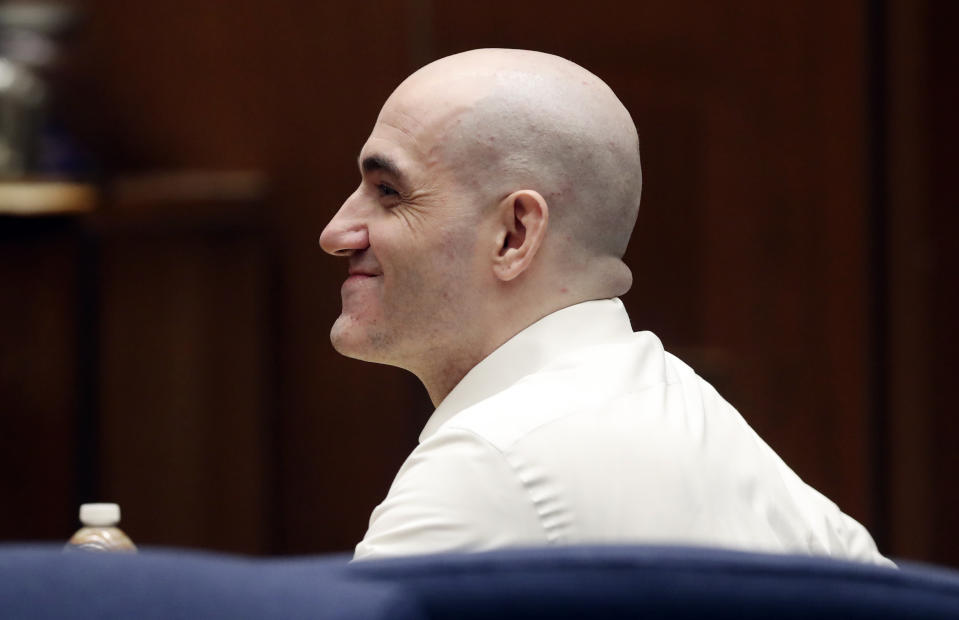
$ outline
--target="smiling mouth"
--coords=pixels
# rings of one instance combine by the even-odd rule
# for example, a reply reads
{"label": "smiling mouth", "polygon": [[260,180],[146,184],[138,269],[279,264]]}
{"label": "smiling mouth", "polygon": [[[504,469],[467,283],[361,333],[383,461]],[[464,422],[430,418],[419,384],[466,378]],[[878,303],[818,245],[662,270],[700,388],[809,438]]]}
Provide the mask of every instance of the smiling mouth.
{"label": "smiling mouth", "polygon": [[379,270],[379,266],[374,261],[368,260],[351,260],[348,266],[348,279],[372,278],[377,277],[382,275],[382,271]]}

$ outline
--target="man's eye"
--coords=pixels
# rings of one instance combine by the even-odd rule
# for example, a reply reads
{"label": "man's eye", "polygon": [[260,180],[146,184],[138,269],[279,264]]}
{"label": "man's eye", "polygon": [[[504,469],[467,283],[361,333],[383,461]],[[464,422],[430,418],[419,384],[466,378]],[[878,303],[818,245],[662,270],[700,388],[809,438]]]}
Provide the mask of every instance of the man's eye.
{"label": "man's eye", "polygon": [[384,184],[378,184],[377,187],[379,192],[381,196],[397,196],[398,192],[389,186]]}

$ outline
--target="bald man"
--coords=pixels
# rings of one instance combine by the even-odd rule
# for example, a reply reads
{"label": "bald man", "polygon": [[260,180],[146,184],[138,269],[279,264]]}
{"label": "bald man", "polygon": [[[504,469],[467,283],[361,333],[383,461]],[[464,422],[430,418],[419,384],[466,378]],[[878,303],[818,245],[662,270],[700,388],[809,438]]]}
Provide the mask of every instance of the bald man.
{"label": "bald man", "polygon": [[348,357],[406,368],[420,378],[436,408],[357,547],[355,558],[536,545],[627,542],[707,545],[739,549],[820,554],[886,564],[865,529],[797,477],[720,395],[648,332],[634,333],[619,297],[631,287],[631,272],[622,260],[640,206],[641,178],[638,135],[629,113],[606,84],[585,69],[556,56],[520,50],[475,50],[439,60],[412,74],[387,100],[359,157],[362,181],[325,228],[319,241],[326,252],[349,259],[349,275],[341,290],[342,310],[330,333],[335,349]]}

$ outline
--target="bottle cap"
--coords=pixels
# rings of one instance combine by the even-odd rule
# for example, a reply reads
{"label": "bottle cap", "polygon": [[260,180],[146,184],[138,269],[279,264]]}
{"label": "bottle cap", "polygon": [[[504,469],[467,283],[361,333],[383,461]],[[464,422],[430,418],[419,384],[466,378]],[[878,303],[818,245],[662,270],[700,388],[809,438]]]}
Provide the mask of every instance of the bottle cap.
{"label": "bottle cap", "polygon": [[120,509],[118,504],[114,503],[88,503],[80,505],[79,515],[80,521],[87,526],[113,526],[120,522]]}

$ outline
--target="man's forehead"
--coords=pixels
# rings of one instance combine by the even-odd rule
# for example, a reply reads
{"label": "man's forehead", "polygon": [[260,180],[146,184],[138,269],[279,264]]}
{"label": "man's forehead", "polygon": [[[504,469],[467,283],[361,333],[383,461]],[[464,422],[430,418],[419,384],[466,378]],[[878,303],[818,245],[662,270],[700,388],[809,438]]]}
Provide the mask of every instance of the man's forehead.
{"label": "man's forehead", "polygon": [[[365,161],[391,161],[396,168],[414,177],[419,170],[432,168],[437,164],[450,128],[470,106],[439,97],[430,102],[419,94],[413,97],[397,97],[395,92],[382,109],[370,135],[359,154],[359,163],[362,169]],[[391,168],[376,166],[380,170],[390,172]]]}
{"label": "man's forehead", "polygon": [[429,153],[422,148],[420,140],[409,132],[395,126],[378,121],[374,127],[373,131],[361,149],[358,159],[358,164],[363,172],[382,171],[396,177],[404,176],[412,171],[416,166]]}
{"label": "man's forehead", "polygon": [[458,117],[472,109],[476,102],[489,92],[488,76],[484,79],[472,73],[426,72],[412,75],[394,90],[381,109],[377,121],[398,128],[412,136],[418,136],[435,131],[441,131]]}

